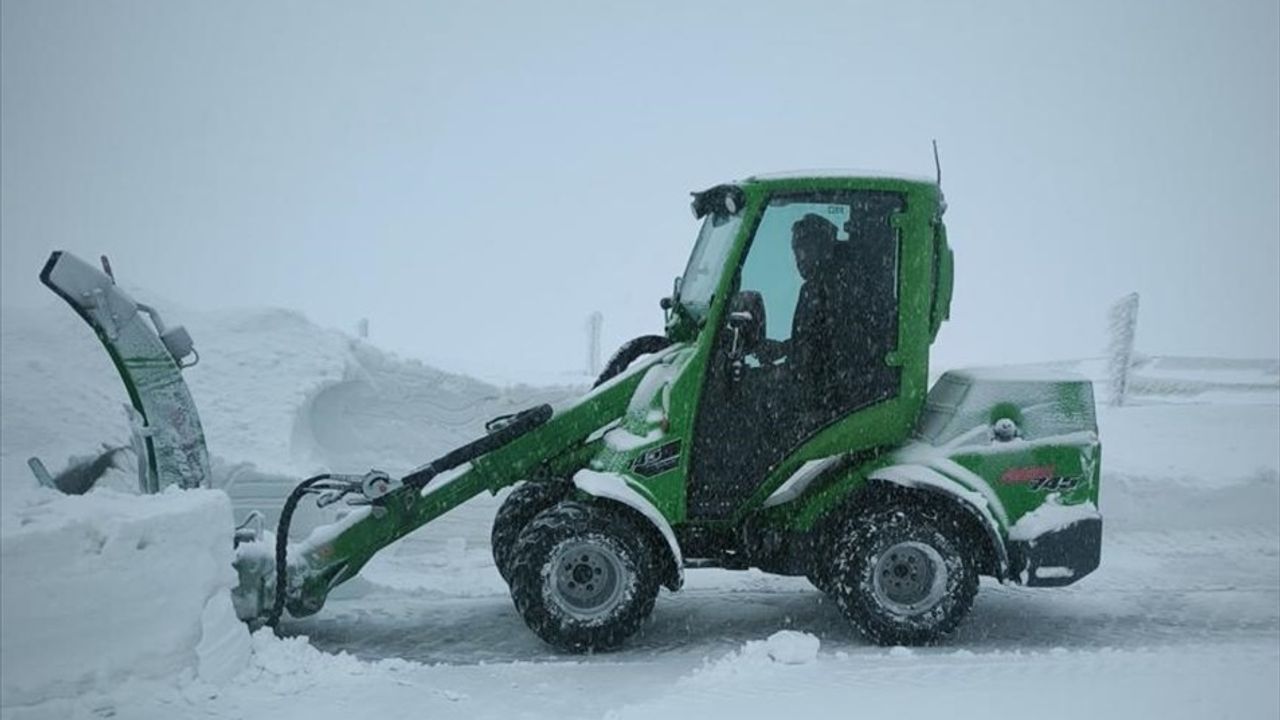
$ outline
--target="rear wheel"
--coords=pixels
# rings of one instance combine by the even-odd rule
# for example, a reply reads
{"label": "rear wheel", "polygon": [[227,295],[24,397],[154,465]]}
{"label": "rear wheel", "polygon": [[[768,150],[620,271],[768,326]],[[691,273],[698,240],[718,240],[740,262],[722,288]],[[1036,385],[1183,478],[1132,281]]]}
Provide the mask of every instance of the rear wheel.
{"label": "rear wheel", "polygon": [[836,542],[829,579],[834,597],[842,612],[871,640],[882,645],[929,645],[954,630],[969,611],[978,588],[978,571],[959,524],[940,508],[888,508],[875,509],[855,520]]}
{"label": "rear wheel", "polygon": [[495,564],[504,581],[510,583],[510,565],[516,542],[522,530],[542,511],[555,505],[568,495],[568,484],[561,481],[538,481],[521,483],[509,494],[496,513],[491,533],[491,548]]}
{"label": "rear wheel", "polygon": [[612,649],[636,632],[652,612],[659,585],[659,575],[654,560],[655,554],[644,534],[626,518],[601,507],[566,500],[540,514],[520,533],[512,560],[510,587],[516,607],[530,628],[545,641],[558,648],[576,652]]}

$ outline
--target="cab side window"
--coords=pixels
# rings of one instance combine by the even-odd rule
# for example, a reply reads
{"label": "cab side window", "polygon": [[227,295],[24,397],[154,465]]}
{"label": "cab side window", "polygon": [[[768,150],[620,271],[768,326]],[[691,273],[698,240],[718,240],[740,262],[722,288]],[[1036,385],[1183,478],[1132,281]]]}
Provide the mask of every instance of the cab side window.
{"label": "cab side window", "polygon": [[792,418],[804,435],[852,410],[893,396],[897,389],[896,371],[885,364],[885,357],[896,348],[898,303],[898,235],[890,220],[903,204],[895,193],[862,193],[830,194],[830,203],[812,195],[774,198],[762,218],[741,271],[739,293],[757,293],[764,307],[764,342],[744,359],[744,373],[768,374],[773,391],[793,396],[799,406]]}

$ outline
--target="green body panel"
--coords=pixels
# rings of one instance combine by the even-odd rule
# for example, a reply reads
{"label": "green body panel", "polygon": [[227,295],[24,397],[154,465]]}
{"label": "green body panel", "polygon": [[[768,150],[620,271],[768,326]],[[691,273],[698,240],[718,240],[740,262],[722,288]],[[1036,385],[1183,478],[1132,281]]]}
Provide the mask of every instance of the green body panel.
{"label": "green body panel", "polygon": [[[913,438],[900,446],[830,475],[794,503],[770,510],[777,519],[797,531],[807,530],[888,469],[908,475],[935,474],[974,496],[974,503],[989,512],[992,530],[1004,539],[1016,523],[1051,497],[1060,505],[1098,505],[1101,459],[1091,384],[1085,379],[993,377],[979,370],[948,372],[935,386]],[[1019,438],[997,440],[989,428],[1006,419],[1019,429]]]}
{"label": "green body panel", "polygon": [[[1096,507],[1098,502],[1101,450],[1096,438],[1082,435],[1048,443],[1025,443],[989,450],[946,450],[916,442],[828,476],[809,493],[794,503],[769,509],[769,519],[797,531],[809,531],[830,512],[861,490],[883,469],[905,465],[925,467],[968,491],[982,495],[990,508],[995,527],[1002,537],[1007,536],[1009,529],[1028,513],[1038,508],[1053,494],[1062,505],[1091,503]],[[1045,475],[1076,480],[1069,489],[1035,488],[1032,483],[1001,481],[1008,471],[1052,467],[1055,473]]]}
{"label": "green body panel", "polygon": [[934,299],[930,312],[930,341],[936,339],[942,323],[950,317],[950,305],[953,291],[954,277],[954,262],[953,253],[947,242],[946,228],[939,217],[934,225],[935,256],[934,289]]}
{"label": "green body panel", "polygon": [[[954,462],[983,480],[995,491],[1007,519],[1002,525],[1012,526],[1027,514],[1041,506],[1050,493],[1056,493],[1063,505],[1074,505],[1088,502],[1098,505],[1101,449],[1096,441],[1081,439],[1076,445],[1067,440],[1060,444],[1038,445],[1028,444],[999,453],[962,453],[953,457]],[[1068,490],[1036,489],[1028,482],[1000,482],[1000,478],[1010,471],[1039,467],[1053,468],[1057,474],[1048,476],[1080,480]],[[956,480],[964,484],[966,477],[957,473]]]}

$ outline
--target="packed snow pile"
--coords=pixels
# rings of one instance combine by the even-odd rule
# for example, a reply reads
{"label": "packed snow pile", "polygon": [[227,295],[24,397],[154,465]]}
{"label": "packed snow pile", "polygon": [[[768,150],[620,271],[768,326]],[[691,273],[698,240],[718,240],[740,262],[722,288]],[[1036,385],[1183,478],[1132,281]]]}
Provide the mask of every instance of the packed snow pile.
{"label": "packed snow pile", "polygon": [[787,664],[801,664],[812,662],[817,656],[820,645],[819,639],[811,634],[788,630],[783,630],[772,635],[764,643],[765,651],[769,658],[776,662]]}
{"label": "packed snow pile", "polygon": [[749,640],[737,650],[705,664],[680,680],[681,684],[702,684],[711,679],[721,680],[755,674],[776,666],[800,666],[814,663],[818,660],[821,642],[818,637],[810,633],[792,630],[778,630],[763,640]]}
{"label": "packed snow pile", "polygon": [[398,659],[388,659],[366,664],[346,653],[333,654],[320,652],[309,643],[306,637],[276,638],[269,629],[261,629],[252,635],[252,655],[245,679],[246,683],[272,686],[281,694],[290,695],[305,691],[337,675],[351,677],[367,674],[398,673],[417,668],[416,664]]}
{"label": "packed snow pile", "polygon": [[1236,359],[1189,357],[1147,357],[1136,358],[1130,379],[1129,393],[1137,397],[1157,397],[1168,400],[1188,402],[1236,402],[1247,401],[1273,403],[1280,399],[1280,361],[1273,359]]}
{"label": "packed snow pile", "polygon": [[90,329],[68,309],[51,306],[40,312],[23,312],[5,308],[0,316],[0,395],[3,399],[3,411],[0,415],[0,505],[8,506],[22,501],[23,497],[37,486],[26,464],[27,457],[40,456],[54,473],[63,468],[71,457],[99,451],[102,445],[123,446],[129,443],[129,427],[122,407],[129,399],[109,358]]}
{"label": "packed snow pile", "polygon": [[[1280,402],[1280,360],[1272,358],[1232,358],[1140,355],[1131,358],[1125,404],[1170,404],[1181,403],[1204,404],[1208,403],[1234,405],[1245,404],[1275,405]],[[1045,372],[1049,373],[1064,372],[1082,375],[1094,381],[1098,405],[1107,404],[1112,370],[1106,358],[1087,358],[1019,366],[1018,373]]]}
{"label": "packed snow pile", "polygon": [[[162,309],[168,322],[187,326],[201,355],[201,362],[183,373],[198,408],[212,462],[214,485],[229,492],[237,520],[256,508],[272,523],[289,490],[302,478],[320,471],[361,472],[373,468],[402,473],[484,433],[485,420],[544,402],[555,402],[580,392],[576,386],[538,388],[521,385],[501,387],[399,357],[336,330],[319,327],[295,311],[268,308],[210,312],[187,310],[129,287],[133,295]],[[55,474],[76,457],[129,444],[129,429],[123,407],[129,400],[115,369],[92,331],[69,308],[54,301],[37,309],[4,308],[0,331],[0,390],[5,406],[0,418],[0,502],[18,502],[37,486],[26,466],[27,457],[39,456]],[[305,505],[294,527],[301,534],[332,516]]]}
{"label": "packed snow pile", "polygon": [[[199,364],[183,373],[198,407],[211,454],[227,464],[250,463],[265,473],[297,474],[333,464],[353,465],[368,457],[388,469],[415,466],[483,432],[484,422],[491,417],[542,402],[556,401],[578,392],[577,386],[538,388],[521,385],[501,387],[397,357],[340,331],[319,327],[295,311],[268,308],[210,312],[174,309],[130,288],[135,297],[159,305],[170,322],[187,326],[202,357]],[[38,309],[4,308],[0,340],[4,353],[0,379],[6,406],[0,450],[7,472],[33,454],[43,456],[53,471],[72,453],[96,449],[101,443],[126,444],[129,430],[121,407],[128,399],[111,363],[90,329],[66,307],[52,302]]]}
{"label": "packed snow pile", "polygon": [[106,689],[127,678],[160,678],[188,672],[211,684],[223,683],[242,670],[249,659],[249,634],[233,613],[229,591],[237,578],[231,566],[231,507],[226,495],[220,491],[174,489],[159,495],[139,496],[101,488],[85,496],[66,496],[42,489],[5,508],[0,535],[0,620],[5,632],[0,647],[0,664],[4,669],[0,703],[5,709]]}

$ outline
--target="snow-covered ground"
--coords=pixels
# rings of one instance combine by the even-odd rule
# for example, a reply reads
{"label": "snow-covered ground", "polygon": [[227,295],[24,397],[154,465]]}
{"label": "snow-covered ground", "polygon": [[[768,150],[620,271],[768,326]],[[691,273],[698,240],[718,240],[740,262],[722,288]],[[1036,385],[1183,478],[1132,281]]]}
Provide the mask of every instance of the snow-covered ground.
{"label": "snow-covered ground", "polygon": [[[28,563],[11,563],[39,502],[53,514],[75,515],[68,501],[37,492],[24,463],[37,453],[56,471],[73,455],[125,440],[124,393],[88,330],[67,310],[53,306],[39,313],[4,311],[0,366],[0,530],[4,551],[3,718],[347,718],[351,717],[772,718],[783,716],[977,717],[1009,712],[1044,717],[1274,718],[1280,715],[1280,377],[1276,363],[1148,357],[1137,369],[1133,406],[1102,410],[1104,546],[1100,570],[1070,588],[1033,590],[984,582],[970,619],[944,647],[908,650],[869,646],[805,580],[745,572],[690,570],[684,591],[661,595],[651,623],[620,652],[587,657],[558,655],[526,630],[489,558],[488,525],[501,498],[479,497],[380,555],[315,617],[285,622],[286,639],[254,634],[245,668],[229,680],[177,661],[172,672],[106,673],[72,688],[54,687],[40,696],[8,690],[16,663],[79,669],[93,648],[25,646],[32,633],[10,623],[34,598],[22,588],[41,584]],[[239,496],[256,480],[267,504],[283,477],[299,477],[315,468],[403,470],[478,432],[482,419],[531,402],[565,396],[567,389],[502,388],[399,359],[282,310],[184,316],[205,360],[188,375],[223,482],[240,475]],[[128,647],[136,638],[118,622],[133,615],[104,593],[95,610],[64,621],[120,629],[114,640]],[[161,565],[113,575],[144,584],[174,570]],[[121,502],[107,491],[79,500],[79,508]],[[116,489],[127,489],[127,471],[107,478]],[[1101,364],[1085,361],[1074,368],[1097,376]]]}

